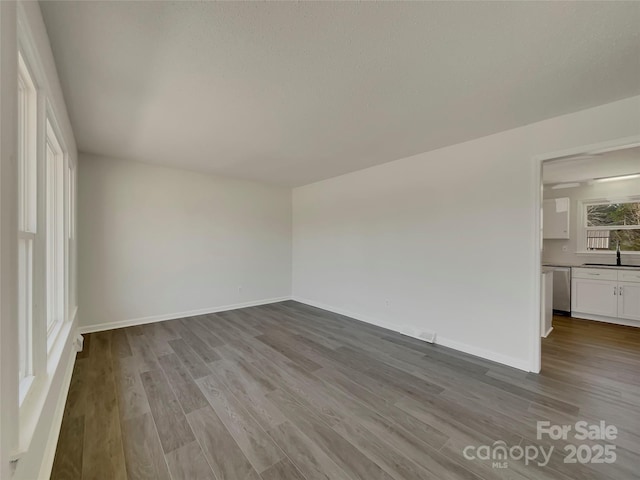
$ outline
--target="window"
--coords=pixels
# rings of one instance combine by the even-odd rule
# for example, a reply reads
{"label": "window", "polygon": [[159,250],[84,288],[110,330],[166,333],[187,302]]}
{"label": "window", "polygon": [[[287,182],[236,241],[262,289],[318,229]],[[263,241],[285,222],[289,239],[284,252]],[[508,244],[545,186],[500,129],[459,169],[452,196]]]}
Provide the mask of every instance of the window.
{"label": "window", "polygon": [[19,176],[18,219],[18,319],[19,323],[18,331],[20,398],[24,399],[33,375],[33,346],[34,264],[34,252],[37,230],[37,157],[36,153],[37,105],[37,92],[32,78],[21,54],[18,55],[18,172]]}
{"label": "window", "polygon": [[584,203],[584,226],[586,246],[586,251],[615,251],[619,243],[621,251],[634,252],[640,252],[640,200],[632,201]]}
{"label": "window", "polygon": [[65,266],[64,195],[64,155],[56,134],[48,118],[46,124],[45,161],[46,229],[46,330],[50,347],[64,320],[65,314],[64,292],[65,288]]}

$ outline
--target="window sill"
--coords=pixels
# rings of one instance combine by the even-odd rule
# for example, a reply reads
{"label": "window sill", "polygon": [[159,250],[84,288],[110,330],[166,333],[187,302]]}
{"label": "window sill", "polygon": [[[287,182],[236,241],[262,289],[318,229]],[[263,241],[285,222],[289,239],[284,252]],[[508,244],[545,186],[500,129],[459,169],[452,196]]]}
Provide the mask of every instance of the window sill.
{"label": "window sill", "polygon": [[52,344],[47,361],[47,372],[33,378],[29,390],[20,406],[19,415],[19,436],[17,448],[11,453],[11,460],[17,460],[28,451],[36,429],[41,417],[53,381],[59,368],[63,367],[63,354],[68,343],[72,341],[71,337],[73,322],[65,322],[60,329],[55,340]]}
{"label": "window sill", "polygon": [[28,396],[32,386],[35,378],[32,374],[21,379],[19,385],[19,404],[20,408],[23,405],[24,401]]}

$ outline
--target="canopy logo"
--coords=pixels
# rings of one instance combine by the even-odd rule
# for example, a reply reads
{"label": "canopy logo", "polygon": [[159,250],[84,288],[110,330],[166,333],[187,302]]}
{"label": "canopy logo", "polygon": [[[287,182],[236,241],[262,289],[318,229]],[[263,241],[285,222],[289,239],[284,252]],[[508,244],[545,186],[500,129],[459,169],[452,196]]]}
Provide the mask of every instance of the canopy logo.
{"label": "canopy logo", "polygon": [[463,449],[464,458],[468,460],[491,460],[493,468],[507,468],[508,464],[507,460],[513,460],[518,461],[523,459],[526,466],[532,462],[537,461],[537,465],[543,467],[548,464],[554,449],[553,445],[546,448],[545,447],[533,445],[522,446],[518,445],[508,447],[505,441],[500,440],[493,443],[493,445],[467,446]]}
{"label": "canopy logo", "polygon": [[[595,424],[590,424],[585,421],[579,421],[570,425],[558,425],[545,421],[539,421],[536,426],[537,433],[536,440],[548,440],[556,443],[562,441],[571,442],[559,448],[559,455],[563,456],[563,463],[599,464],[610,464],[616,461],[616,445],[596,442],[612,441],[617,438],[618,430],[616,426],[607,424],[603,420]],[[508,461],[523,461],[526,466],[534,463],[540,467],[548,466],[556,446],[552,445],[520,445],[508,446],[503,440],[498,440],[491,445],[467,446],[463,448],[463,455],[466,460],[492,461],[492,468],[508,468]]]}

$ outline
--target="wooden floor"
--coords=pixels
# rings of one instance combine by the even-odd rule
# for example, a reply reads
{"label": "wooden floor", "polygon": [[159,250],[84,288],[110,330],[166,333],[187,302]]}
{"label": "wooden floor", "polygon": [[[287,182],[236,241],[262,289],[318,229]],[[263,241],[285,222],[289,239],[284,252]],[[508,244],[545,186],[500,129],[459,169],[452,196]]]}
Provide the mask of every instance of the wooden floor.
{"label": "wooden floor", "polygon": [[[438,346],[434,346],[360,322],[294,302],[282,303],[86,335],[84,351],[77,357],[56,454],[52,479],[249,479],[253,480],[380,479],[640,479],[640,329],[555,317],[553,333],[543,342],[543,372],[536,376]],[[593,424],[603,420],[619,429],[616,445],[617,462],[610,464],[564,464],[564,441],[536,440],[536,421],[545,419],[555,424],[572,424],[581,419]],[[555,448],[547,467],[509,459],[507,468],[493,468],[491,460],[466,460],[462,450],[467,446],[492,445],[500,440],[511,446],[538,445]]]}

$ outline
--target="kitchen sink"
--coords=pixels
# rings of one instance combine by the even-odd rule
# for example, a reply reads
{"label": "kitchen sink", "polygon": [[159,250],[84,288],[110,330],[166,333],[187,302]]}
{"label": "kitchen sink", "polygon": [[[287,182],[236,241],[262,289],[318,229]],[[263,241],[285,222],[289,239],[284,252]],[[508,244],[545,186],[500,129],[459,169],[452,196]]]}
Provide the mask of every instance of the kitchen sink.
{"label": "kitchen sink", "polygon": [[617,265],[613,264],[595,263],[585,263],[582,265],[587,266],[598,266],[615,267],[619,267],[630,268],[628,267],[635,268],[640,268],[640,265]]}

